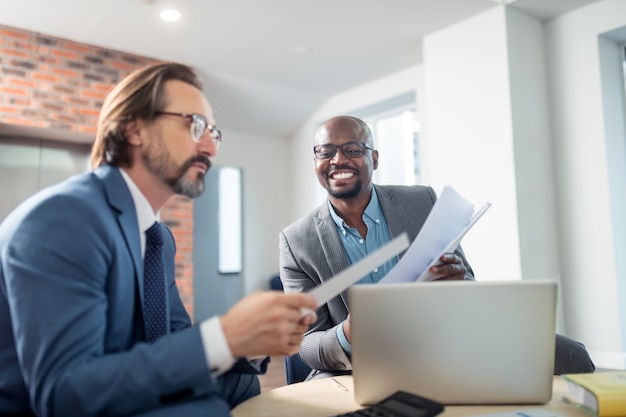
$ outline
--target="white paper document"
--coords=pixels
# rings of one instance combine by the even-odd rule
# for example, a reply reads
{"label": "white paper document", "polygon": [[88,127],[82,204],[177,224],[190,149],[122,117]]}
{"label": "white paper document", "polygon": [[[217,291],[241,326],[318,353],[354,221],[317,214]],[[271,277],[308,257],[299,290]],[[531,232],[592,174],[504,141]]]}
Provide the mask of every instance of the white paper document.
{"label": "white paper document", "polygon": [[426,268],[422,274],[418,277],[416,281],[428,281],[432,280],[435,276],[428,270],[433,266],[439,264],[439,260],[442,255],[446,253],[450,253],[454,252],[459,245],[462,239],[469,230],[487,210],[491,205],[490,203],[485,203],[480,210],[475,213],[468,223],[463,229],[431,262]]}
{"label": "white paper document", "polygon": [[465,235],[490,206],[488,202],[474,215],[473,205],[459,194],[451,186],[446,186],[435,203],[419,233],[405,254],[395,267],[380,281],[380,283],[389,283],[423,281],[432,280],[433,276],[428,270],[431,266],[438,264],[442,254],[452,252],[456,249]]}
{"label": "white paper document", "polygon": [[[321,285],[316,287],[309,292],[317,301],[320,306],[326,303],[363,277],[371,272],[374,268],[378,267],[392,257],[397,255],[409,246],[409,240],[406,233],[403,233],[366,257],[336,275]],[[308,311],[302,311],[303,315],[307,315]]]}
{"label": "white paper document", "polygon": [[484,414],[473,416],[476,417],[562,417],[562,416],[551,411],[540,409],[527,409],[529,410],[518,411],[500,412],[496,413]]}

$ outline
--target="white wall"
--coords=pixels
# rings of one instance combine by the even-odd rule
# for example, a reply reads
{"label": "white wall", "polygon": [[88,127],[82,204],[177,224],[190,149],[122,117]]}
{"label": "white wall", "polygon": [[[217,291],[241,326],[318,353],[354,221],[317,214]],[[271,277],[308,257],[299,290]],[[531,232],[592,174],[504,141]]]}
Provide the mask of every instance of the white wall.
{"label": "white wall", "polygon": [[623,130],[621,138],[607,135],[615,132],[611,126],[606,126],[603,105],[600,57],[601,34],[626,26],[626,3],[622,0],[605,0],[590,5],[557,18],[546,26],[553,134],[560,228],[561,261],[568,333],[586,343],[597,365],[624,369],[625,364],[623,336],[618,297],[619,284],[624,285],[624,277],[618,278],[615,259],[624,257],[623,251],[615,252],[613,233],[616,215],[625,215],[611,212],[611,193],[624,195],[625,186],[611,190],[607,161],[607,141],[624,142]]}
{"label": "white wall", "polygon": [[[550,137],[550,123],[545,56],[545,39],[543,25],[540,21],[512,8],[506,8],[509,72],[509,81],[511,92],[511,107],[515,164],[515,176],[522,275],[524,279],[542,278],[553,279],[562,284],[559,258],[559,252],[554,170],[552,159],[553,155]],[[563,330],[563,320],[559,324],[559,330]],[[559,307],[559,317],[562,319],[562,312]]]}
{"label": "white wall", "polygon": [[[546,25],[510,7],[498,7],[427,37],[424,44],[424,64],[426,99],[426,142],[429,146],[429,183],[454,177],[462,194],[470,196],[492,191],[495,209],[478,225],[484,228],[474,231],[463,242],[479,278],[515,275],[516,259],[524,279],[540,277],[554,279],[560,283],[559,323],[557,330],[584,342],[599,367],[624,368],[622,325],[625,307],[619,304],[618,293],[625,293],[623,250],[617,252],[615,244],[624,249],[624,189],[624,142],[623,79],[608,84],[602,77],[618,77],[617,43],[600,36],[626,25],[626,1],[605,0],[560,16]],[[464,159],[451,161],[466,174],[461,180],[455,178],[455,171],[444,172],[443,162],[452,158],[453,151],[461,154]],[[481,264],[484,252],[472,253],[474,239],[485,238],[478,246],[493,248],[491,265]],[[613,55],[600,64],[602,51]],[[607,99],[606,94],[623,97],[621,103],[614,97]],[[617,123],[619,128],[606,127],[607,122]],[[618,266],[622,268],[622,281],[618,280]]]}
{"label": "white wall", "polygon": [[423,156],[424,182],[439,189],[447,183],[476,205],[486,201],[492,203],[492,207],[463,241],[462,245],[478,280],[519,279],[521,275],[515,172],[506,25],[504,7],[495,7],[484,13],[424,37],[425,118],[423,134],[424,144]]}
{"label": "white wall", "polygon": [[214,165],[242,167],[243,177],[243,257],[244,261],[243,268],[244,291],[246,294],[258,289],[267,289],[269,278],[278,273],[278,233],[290,220],[291,205],[293,200],[289,192],[291,188],[291,165],[289,140],[232,131],[224,129],[224,141],[217,156],[213,161]]}

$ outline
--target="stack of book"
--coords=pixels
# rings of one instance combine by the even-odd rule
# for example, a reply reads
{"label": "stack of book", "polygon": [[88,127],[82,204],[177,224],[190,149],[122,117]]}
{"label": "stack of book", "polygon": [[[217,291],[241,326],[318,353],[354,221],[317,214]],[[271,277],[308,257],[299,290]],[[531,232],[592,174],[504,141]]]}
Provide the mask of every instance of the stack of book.
{"label": "stack of book", "polygon": [[561,377],[568,382],[568,394],[565,400],[576,406],[595,417],[611,417],[626,416],[626,371],[615,371],[611,372],[605,372],[574,374],[565,374]]}

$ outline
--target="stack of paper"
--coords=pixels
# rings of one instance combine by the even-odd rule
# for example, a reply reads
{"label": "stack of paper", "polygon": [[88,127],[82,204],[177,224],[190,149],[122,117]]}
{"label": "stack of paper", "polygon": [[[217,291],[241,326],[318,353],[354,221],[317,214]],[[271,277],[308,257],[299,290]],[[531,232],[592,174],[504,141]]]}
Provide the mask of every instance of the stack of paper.
{"label": "stack of paper", "polygon": [[379,283],[390,283],[432,280],[433,276],[429,271],[430,267],[439,263],[439,258],[445,253],[452,253],[459,245],[462,239],[469,230],[487,210],[491,205],[487,202],[475,215],[473,205],[459,194],[451,186],[446,186],[435,203],[421,230],[405,254],[395,267],[382,279]]}

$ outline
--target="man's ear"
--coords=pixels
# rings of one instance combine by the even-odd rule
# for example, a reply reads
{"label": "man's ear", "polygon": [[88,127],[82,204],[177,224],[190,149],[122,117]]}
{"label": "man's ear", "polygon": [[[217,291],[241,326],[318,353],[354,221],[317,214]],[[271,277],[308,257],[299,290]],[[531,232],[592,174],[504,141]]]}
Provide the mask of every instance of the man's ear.
{"label": "man's ear", "polygon": [[125,123],[123,129],[124,135],[129,144],[133,146],[141,146],[143,141],[142,138],[142,129],[143,123],[137,119],[132,120]]}
{"label": "man's ear", "polygon": [[379,151],[375,150],[372,152],[373,164],[373,169],[376,170],[378,166],[378,152]]}

